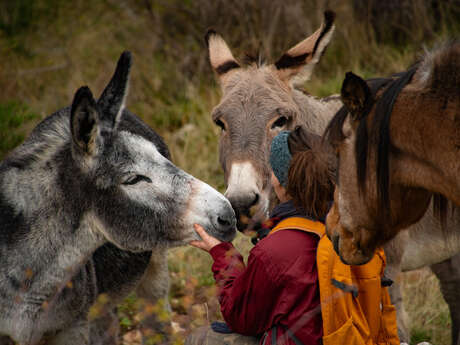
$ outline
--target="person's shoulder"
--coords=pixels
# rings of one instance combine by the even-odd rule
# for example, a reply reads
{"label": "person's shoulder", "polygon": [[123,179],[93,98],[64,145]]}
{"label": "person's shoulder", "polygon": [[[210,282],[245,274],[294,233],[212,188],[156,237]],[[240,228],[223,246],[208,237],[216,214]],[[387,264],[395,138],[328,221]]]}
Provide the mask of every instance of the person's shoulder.
{"label": "person's shoulder", "polygon": [[318,247],[319,238],[316,234],[300,230],[292,229],[287,229],[283,230],[280,230],[266,237],[258,243],[254,249],[262,255],[268,256],[275,259],[278,257],[288,258],[286,257],[295,257],[311,250],[316,251],[317,245]]}
{"label": "person's shoulder", "polygon": [[296,229],[282,229],[284,230],[279,230],[270,235],[265,238],[267,244],[273,245],[279,244],[279,242],[293,241],[302,245],[306,244],[311,243],[316,247],[319,239],[319,236],[312,232]]}

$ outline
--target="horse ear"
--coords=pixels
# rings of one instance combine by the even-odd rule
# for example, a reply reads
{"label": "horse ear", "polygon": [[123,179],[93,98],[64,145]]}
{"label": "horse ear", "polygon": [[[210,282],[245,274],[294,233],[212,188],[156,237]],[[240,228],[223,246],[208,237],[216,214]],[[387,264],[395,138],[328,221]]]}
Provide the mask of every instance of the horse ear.
{"label": "horse ear", "polygon": [[331,39],[335,28],[334,22],[335,18],[335,13],[332,11],[324,11],[324,20],[321,26],[316,32],[285,52],[275,64],[281,78],[288,81],[294,85],[303,83],[310,78],[314,68],[320,59]]}
{"label": "horse ear", "polygon": [[240,68],[239,64],[232,54],[230,49],[224,39],[212,29],[209,29],[205,36],[205,41],[208,48],[209,56],[210,63],[213,69],[217,74],[222,85],[225,81],[225,78],[229,72],[235,69]]}
{"label": "horse ear", "polygon": [[95,155],[97,150],[96,144],[96,140],[98,133],[99,114],[97,105],[89,88],[85,86],[80,88],[75,94],[71,109],[70,125],[74,146],[85,154]]}
{"label": "horse ear", "polygon": [[124,107],[125,101],[128,91],[128,87],[130,72],[132,61],[131,53],[128,51],[124,51],[121,55],[118,61],[116,69],[110,81],[102,93],[97,103],[101,112],[102,121],[108,121],[113,129],[119,121]]}
{"label": "horse ear", "polygon": [[354,120],[359,120],[362,116],[369,101],[371,97],[371,92],[367,84],[363,79],[356,75],[351,72],[347,72],[345,79],[342,85],[341,92],[341,97],[342,101],[348,110],[351,114]]}

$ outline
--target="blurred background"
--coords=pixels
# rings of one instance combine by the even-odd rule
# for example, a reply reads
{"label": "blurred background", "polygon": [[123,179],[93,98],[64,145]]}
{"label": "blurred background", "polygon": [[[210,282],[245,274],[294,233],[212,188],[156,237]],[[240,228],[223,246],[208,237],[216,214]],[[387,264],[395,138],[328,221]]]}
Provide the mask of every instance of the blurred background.
{"label": "blurred background", "polygon": [[[110,78],[120,53],[129,49],[133,54],[134,60],[127,106],[163,136],[169,145],[175,164],[224,192],[223,174],[218,162],[218,130],[211,121],[210,111],[219,101],[220,91],[208,62],[203,36],[207,28],[213,27],[227,40],[237,58],[247,53],[261,52],[268,62],[274,62],[287,49],[312,33],[320,26],[324,9],[334,10],[337,14],[335,35],[312,78],[304,87],[310,93],[319,97],[339,92],[344,73],[351,70],[365,77],[382,76],[406,69],[428,48],[445,39],[460,36],[460,0],[330,0],[237,0],[0,0],[0,158],[21,142],[27,134],[40,120],[57,110],[70,104],[77,87],[88,85],[97,96]],[[212,262],[207,255],[191,248],[181,248],[170,251],[170,273],[172,281],[170,300],[174,311],[173,319],[184,329],[175,342],[181,343],[185,333],[220,318],[210,267]],[[450,318],[436,279],[427,269],[405,273],[401,278],[410,319],[412,342],[430,341],[434,344],[450,344]],[[137,299],[132,294],[118,310],[124,344],[136,344],[139,307]],[[251,243],[241,235],[236,241],[237,247],[247,254]]]}

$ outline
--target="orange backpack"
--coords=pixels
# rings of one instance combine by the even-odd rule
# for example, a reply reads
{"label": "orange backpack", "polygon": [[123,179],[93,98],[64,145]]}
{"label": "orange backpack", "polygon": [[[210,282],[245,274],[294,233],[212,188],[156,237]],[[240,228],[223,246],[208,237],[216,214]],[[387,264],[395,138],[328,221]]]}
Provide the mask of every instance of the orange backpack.
{"label": "orange backpack", "polygon": [[383,249],[377,250],[372,260],[365,265],[357,266],[351,266],[343,264],[333,248],[331,241],[325,235],[325,226],[321,223],[298,217],[292,217],[284,220],[271,230],[270,234],[280,230],[293,229],[314,233],[320,237],[317,253],[317,264],[320,292],[320,297],[323,325],[323,345],[400,345],[397,331],[395,307],[391,303],[387,288],[382,286],[382,279],[386,261]]}

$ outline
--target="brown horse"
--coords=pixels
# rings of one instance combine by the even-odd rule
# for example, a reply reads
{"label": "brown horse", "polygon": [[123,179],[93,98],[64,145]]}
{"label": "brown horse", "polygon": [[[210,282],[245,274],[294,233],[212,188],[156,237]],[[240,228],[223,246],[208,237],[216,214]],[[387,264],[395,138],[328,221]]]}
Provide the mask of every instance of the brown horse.
{"label": "brown horse", "polygon": [[[295,134],[296,138],[301,138],[302,146],[299,153],[298,143],[294,148],[290,146],[291,150],[297,153],[293,156],[290,168],[287,188],[291,195],[298,194],[301,190],[304,197],[297,201],[306,210],[311,209],[312,204],[319,208],[326,200],[331,200],[334,189],[336,170],[336,157],[327,142],[321,140],[319,136],[299,128]],[[422,255],[432,258],[437,255],[431,252],[450,244],[445,243],[446,237],[433,235],[431,245],[417,246],[406,245],[418,239],[410,236],[419,231],[423,231],[427,228],[435,229],[440,226],[439,219],[425,216],[423,220],[412,226],[409,231],[402,232],[385,246],[385,252],[390,254],[389,263],[385,271],[386,277],[395,277],[396,261],[403,265],[408,271],[415,257]],[[452,345],[460,345],[459,330],[458,326],[460,321],[458,309],[460,305],[458,297],[458,279],[460,271],[460,253],[452,258],[439,264],[432,265],[432,269],[441,281],[441,289],[450,309],[452,318]],[[454,237],[449,236],[450,240],[456,241],[457,245],[451,244],[458,249],[458,243],[460,243],[460,232],[456,231],[460,226],[460,212],[456,212],[455,216],[447,217],[445,226],[452,232],[458,236]],[[390,287],[392,302],[400,308],[401,296],[398,288]],[[400,323],[405,322],[401,314],[402,310],[398,309],[398,327],[401,334],[404,328]],[[407,341],[407,335],[400,334],[401,341]],[[413,252],[416,248],[419,252]],[[430,227],[429,221],[433,222]],[[419,251],[423,247],[423,252]]]}
{"label": "brown horse", "polygon": [[[317,32],[287,51],[276,64],[262,64],[256,61],[245,66],[235,59],[230,49],[221,36],[212,31],[207,34],[207,40],[211,64],[218,77],[223,93],[222,99],[212,112],[214,122],[221,128],[220,145],[220,161],[225,173],[227,188],[226,195],[241,218],[238,223],[240,230],[244,229],[248,222],[255,222],[260,218],[266,217],[271,206],[271,192],[268,157],[271,140],[281,130],[294,128],[298,125],[303,125],[313,133],[322,134],[329,121],[343,104],[338,96],[332,96],[320,99],[299,90],[293,84],[305,82],[313,71],[331,38],[334,29],[332,13],[326,13],[324,22]],[[448,259],[460,251],[460,234],[450,230],[447,240],[442,236],[439,223],[430,211],[416,224],[385,247],[388,259],[388,270],[394,278],[401,271],[412,270]],[[450,260],[440,265],[436,273],[449,290],[460,291],[460,274],[450,272]],[[405,331],[399,286],[395,283],[391,289],[392,298],[398,309],[398,323],[402,332],[400,338],[409,341]],[[460,305],[455,304],[460,298],[453,293],[447,301],[460,317]],[[457,218],[447,218],[447,228],[458,228],[460,224],[460,212],[456,212]],[[285,61],[297,61],[297,64],[289,64]],[[442,276],[438,275],[440,271],[449,273]],[[457,333],[455,325],[459,323],[454,321],[454,332]]]}
{"label": "brown horse", "polygon": [[353,73],[348,73],[342,87],[341,95],[345,106],[332,120],[326,132],[326,136],[335,148],[339,157],[338,187],[335,196],[335,205],[328,218],[328,231],[343,261],[350,264],[362,264],[370,260],[376,247],[389,241],[401,230],[416,222],[425,214],[433,193],[436,197],[438,209],[446,211],[446,201],[440,194],[460,206],[460,42],[451,42],[426,55],[422,61],[406,71],[387,79],[372,80],[367,83]]}

